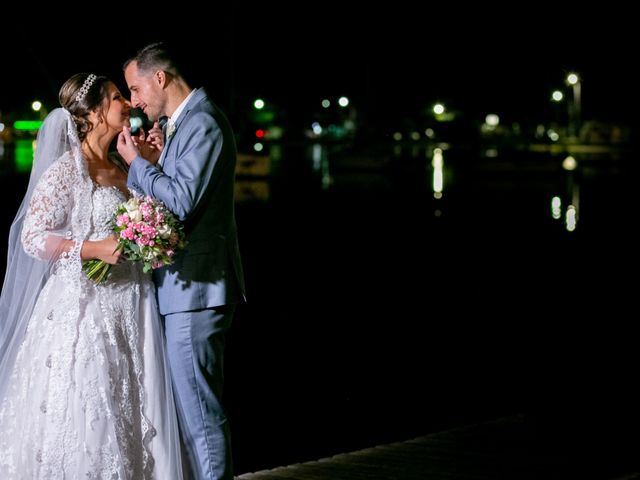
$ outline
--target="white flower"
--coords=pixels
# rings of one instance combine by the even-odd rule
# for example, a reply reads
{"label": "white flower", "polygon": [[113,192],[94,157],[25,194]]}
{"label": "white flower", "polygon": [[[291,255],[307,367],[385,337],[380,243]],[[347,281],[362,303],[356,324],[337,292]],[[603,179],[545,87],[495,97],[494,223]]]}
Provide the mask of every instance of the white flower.
{"label": "white flower", "polygon": [[170,237],[172,233],[172,228],[168,225],[167,224],[163,224],[157,228],[158,233],[162,239],[166,239]]}
{"label": "white flower", "polygon": [[171,136],[175,133],[176,129],[176,127],[174,123],[170,121],[169,121],[167,125],[166,133],[167,139],[171,138]]}
{"label": "white flower", "polygon": [[124,205],[128,215],[132,222],[139,222],[142,220],[143,216],[139,209],[139,204],[136,198],[132,198],[127,201]]}
{"label": "white flower", "polygon": [[152,249],[141,249],[143,260],[150,262],[155,260],[156,256],[158,252]]}

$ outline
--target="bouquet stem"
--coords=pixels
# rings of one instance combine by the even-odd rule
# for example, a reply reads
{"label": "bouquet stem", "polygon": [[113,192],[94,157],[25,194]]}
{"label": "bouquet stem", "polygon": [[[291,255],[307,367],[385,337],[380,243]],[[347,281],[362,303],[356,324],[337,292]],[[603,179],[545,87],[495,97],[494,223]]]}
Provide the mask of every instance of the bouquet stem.
{"label": "bouquet stem", "polygon": [[94,259],[93,260],[89,260],[83,263],[82,268],[86,274],[89,279],[93,280],[96,284],[103,282],[106,278],[112,266],[102,260]]}

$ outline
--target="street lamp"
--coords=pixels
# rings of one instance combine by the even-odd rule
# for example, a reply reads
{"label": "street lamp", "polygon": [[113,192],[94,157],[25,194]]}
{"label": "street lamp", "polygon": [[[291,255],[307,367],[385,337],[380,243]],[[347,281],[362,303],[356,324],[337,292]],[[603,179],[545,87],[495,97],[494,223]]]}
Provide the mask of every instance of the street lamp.
{"label": "street lamp", "polygon": [[555,102],[561,102],[564,97],[563,93],[562,92],[558,90],[554,90],[552,93],[552,100]]}
{"label": "street lamp", "polygon": [[570,131],[570,137],[578,137],[580,129],[581,107],[581,84],[579,76],[575,73],[568,73],[566,80],[568,85],[571,85],[573,96],[569,111],[570,123],[569,127]]}

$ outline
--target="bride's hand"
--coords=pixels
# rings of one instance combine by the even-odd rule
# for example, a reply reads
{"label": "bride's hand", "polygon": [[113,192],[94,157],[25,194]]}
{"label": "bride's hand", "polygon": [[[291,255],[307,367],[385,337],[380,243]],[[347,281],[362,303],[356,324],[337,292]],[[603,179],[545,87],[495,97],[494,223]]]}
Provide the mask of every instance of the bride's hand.
{"label": "bride's hand", "polygon": [[95,243],[99,243],[99,251],[95,257],[112,265],[122,263],[125,259],[122,255],[122,247],[119,245],[117,236],[114,235],[98,241]]}
{"label": "bride's hand", "polygon": [[140,155],[140,151],[138,147],[138,140],[139,136],[132,136],[130,127],[123,126],[123,130],[119,133],[117,141],[117,150],[121,157],[125,160],[129,166],[137,156]]}

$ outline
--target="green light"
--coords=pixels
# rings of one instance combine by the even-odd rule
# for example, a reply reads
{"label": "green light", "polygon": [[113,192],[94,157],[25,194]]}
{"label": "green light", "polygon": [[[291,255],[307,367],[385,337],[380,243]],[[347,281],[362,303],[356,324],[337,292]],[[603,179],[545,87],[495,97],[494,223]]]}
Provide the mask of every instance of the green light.
{"label": "green light", "polygon": [[33,140],[27,139],[17,139],[15,142],[15,164],[17,172],[25,173],[31,171],[34,155]]}
{"label": "green light", "polygon": [[260,110],[254,111],[250,114],[251,119],[258,124],[264,125],[272,121],[275,117],[275,113],[271,111]]}
{"label": "green light", "polygon": [[39,120],[35,121],[22,120],[14,121],[14,129],[19,130],[27,130],[29,131],[38,130],[41,126],[43,122]]}

